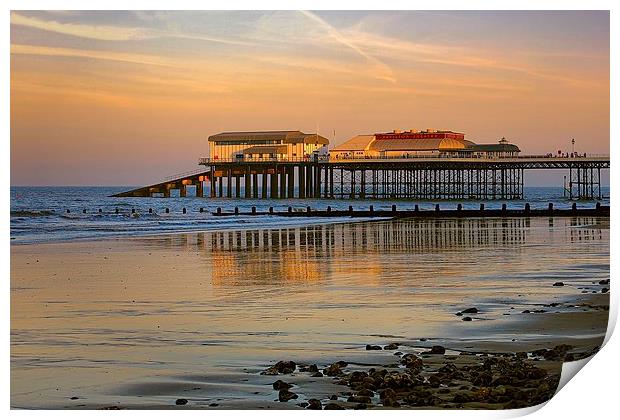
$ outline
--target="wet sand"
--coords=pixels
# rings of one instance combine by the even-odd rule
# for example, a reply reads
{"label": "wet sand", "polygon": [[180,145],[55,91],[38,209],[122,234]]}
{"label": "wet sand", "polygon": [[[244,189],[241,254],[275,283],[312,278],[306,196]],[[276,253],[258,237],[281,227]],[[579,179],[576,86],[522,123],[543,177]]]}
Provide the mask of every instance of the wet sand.
{"label": "wet sand", "polygon": [[[379,350],[370,350],[363,344],[353,351],[340,353],[332,362],[316,364],[316,370],[307,371],[312,361],[298,362],[293,373],[276,373],[272,366],[265,366],[263,371],[253,367],[238,375],[198,376],[179,378],[173,382],[158,382],[125,388],[128,394],[180,395],[188,403],[174,408],[201,409],[308,409],[308,401],[319,400],[321,408],[363,409],[378,408],[447,408],[491,409],[522,408],[546,402],[555,393],[560,377],[563,362],[589,357],[597,352],[604,337],[608,314],[609,294],[598,295],[578,296],[565,305],[574,305],[577,310],[569,312],[558,311],[539,315],[528,319],[512,319],[504,325],[517,336],[524,337],[536,330],[543,332],[553,331],[567,336],[527,338],[508,343],[503,341],[421,339],[395,343],[387,338],[367,346],[378,346]],[[385,400],[385,387],[352,382],[357,374],[370,375],[383,371],[390,375],[396,373],[421,378],[425,383],[402,386],[398,400]],[[485,383],[472,376],[461,377],[460,372],[492,363],[501,367],[490,371],[493,379]],[[511,381],[502,382],[501,364],[507,365],[505,373],[511,378],[518,374],[519,369],[542,370],[541,375],[514,385]],[[279,400],[279,391],[273,384],[280,380],[291,386],[288,390],[293,398],[286,401]],[[404,362],[411,354],[421,361],[422,367],[412,371]],[[331,375],[325,370],[338,363],[344,365],[338,374]],[[454,374],[441,377],[441,372],[448,367],[456,367]],[[140,405],[113,405],[114,408],[146,408]],[[443,379],[439,385],[432,385],[432,376],[439,376]],[[172,408],[170,403],[147,407],[161,409]],[[428,354],[439,347],[444,354]],[[110,408],[104,405],[84,406],[92,408]],[[566,347],[557,353],[552,352],[560,347]],[[417,392],[421,399],[410,397]]]}
{"label": "wet sand", "polygon": [[[361,389],[349,381],[351,372],[386,369],[406,373],[400,352],[420,357],[424,364],[418,375],[426,381],[448,362],[460,367],[479,365],[492,356],[517,363],[516,352],[529,352],[526,364],[543,368],[548,373],[535,386],[541,396],[551,395],[561,368],[561,360],[550,360],[532,351],[570,344],[569,359],[585,357],[601,345],[607,325],[609,296],[598,282],[608,277],[608,231],[601,221],[588,221],[575,227],[556,219],[551,226],[494,225],[444,226],[447,237],[439,241],[436,230],[428,239],[402,249],[403,237],[397,235],[378,250],[370,246],[375,231],[320,227],[311,228],[291,249],[290,235],[300,230],[278,231],[278,243],[270,230],[268,246],[261,240],[245,248],[246,234],[177,235],[145,239],[12,246],[11,406],[17,408],[238,408],[293,409],[313,398],[325,406],[335,394],[339,405],[354,409],[359,403],[346,401]],[[567,267],[546,267],[546,271],[527,273],[515,285],[491,280],[495,270],[476,278],[476,268],[468,264],[473,232],[483,227],[493,234],[487,243],[484,236],[474,241],[477,253],[491,260],[509,255],[514,273],[522,273],[547,246],[554,248],[559,259],[574,246],[586,251]],[[422,407],[425,401],[435,406],[500,408],[510,406],[509,401],[491,402],[482,390],[474,402],[459,394],[476,394],[455,379],[430,388],[430,400],[400,402],[402,407]],[[338,361],[348,362],[338,377],[314,377],[298,367],[315,363],[320,371]],[[413,283],[384,269],[382,263],[387,257],[400,273],[408,271],[406,259],[399,266],[399,258],[413,254],[421,264],[404,274],[417,277]],[[292,384],[297,398],[281,403],[272,383],[279,379]],[[296,361],[295,372],[273,376],[260,374],[280,360]],[[382,346],[398,342],[398,350],[366,350],[366,345]],[[422,355],[434,345],[446,347],[445,355]],[[367,407],[383,407],[377,388]],[[377,230],[379,237],[402,227],[402,223]],[[456,316],[455,312],[476,306],[479,313]],[[349,235],[339,255],[338,235]],[[561,271],[564,287],[552,286]],[[544,265],[552,264],[554,255],[544,255]],[[443,265],[432,260],[442,261],[447,254],[452,259]],[[188,402],[177,406],[178,398]]]}

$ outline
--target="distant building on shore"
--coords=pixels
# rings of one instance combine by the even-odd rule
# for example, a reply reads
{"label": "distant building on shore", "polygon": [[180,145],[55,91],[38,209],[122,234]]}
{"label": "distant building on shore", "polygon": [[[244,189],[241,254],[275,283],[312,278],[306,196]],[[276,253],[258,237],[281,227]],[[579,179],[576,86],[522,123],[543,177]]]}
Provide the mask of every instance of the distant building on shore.
{"label": "distant building on shore", "polygon": [[517,156],[521,150],[515,145],[510,143],[503,137],[498,144],[478,144],[465,139],[465,134],[451,131],[428,129],[424,131],[411,130],[405,131],[394,130],[388,133],[379,133],[368,135],[359,135],[330,150],[330,158],[338,159],[355,158],[400,157],[421,157],[426,156],[449,157],[510,157]]}
{"label": "distant building on shore", "polygon": [[307,134],[300,131],[257,131],[255,132],[225,132],[213,135],[208,138],[211,160],[247,159],[252,160],[270,159],[287,160],[302,160],[310,158],[314,154],[327,154],[328,139],[317,134]]}

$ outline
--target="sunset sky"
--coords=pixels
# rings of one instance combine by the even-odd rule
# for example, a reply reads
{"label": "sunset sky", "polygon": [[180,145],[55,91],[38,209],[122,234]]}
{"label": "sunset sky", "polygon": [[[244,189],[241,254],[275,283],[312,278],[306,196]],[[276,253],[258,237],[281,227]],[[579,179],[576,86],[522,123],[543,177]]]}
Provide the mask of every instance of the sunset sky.
{"label": "sunset sky", "polygon": [[316,131],[338,144],[355,135],[399,129],[432,128],[464,132],[469,140],[481,143],[497,142],[502,136],[519,145],[524,153],[545,153],[560,150],[570,151],[570,138],[575,138],[578,152],[609,153],[609,12],[333,12],[211,12],[87,12],[16,12],[11,13],[11,185],[137,185],[196,168],[198,157],[207,156],[207,136],[223,131],[282,130]]}

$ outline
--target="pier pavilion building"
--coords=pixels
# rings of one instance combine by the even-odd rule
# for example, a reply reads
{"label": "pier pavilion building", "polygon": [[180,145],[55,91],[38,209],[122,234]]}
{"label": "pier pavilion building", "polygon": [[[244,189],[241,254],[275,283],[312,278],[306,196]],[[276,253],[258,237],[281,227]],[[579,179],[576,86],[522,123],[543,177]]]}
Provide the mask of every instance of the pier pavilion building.
{"label": "pier pavilion building", "polygon": [[253,132],[225,132],[213,135],[208,138],[210,153],[209,157],[212,161],[237,159],[250,160],[279,160],[300,161],[308,158],[315,154],[327,154],[328,139],[317,134],[307,134],[300,131],[257,131]]}
{"label": "pier pavilion building", "polygon": [[515,145],[510,143],[503,137],[498,144],[477,144],[465,138],[465,134],[451,131],[427,129],[423,131],[411,130],[402,132],[398,130],[387,133],[379,133],[368,135],[359,135],[330,150],[330,159],[382,158],[399,157],[404,158],[427,157],[494,157],[516,157],[521,150]]}

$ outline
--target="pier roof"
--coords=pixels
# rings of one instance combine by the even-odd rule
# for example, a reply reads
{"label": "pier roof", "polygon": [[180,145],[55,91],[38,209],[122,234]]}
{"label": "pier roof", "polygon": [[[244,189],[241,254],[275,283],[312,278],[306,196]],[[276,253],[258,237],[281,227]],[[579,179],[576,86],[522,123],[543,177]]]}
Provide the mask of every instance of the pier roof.
{"label": "pier roof", "polygon": [[370,144],[369,149],[375,151],[404,151],[409,150],[413,151],[444,150],[462,150],[470,147],[475,144],[466,140],[460,140],[449,138],[430,138],[428,139],[376,139]]}
{"label": "pier roof", "polygon": [[413,151],[442,150],[456,150],[467,149],[476,145],[472,142],[467,140],[449,137],[417,138],[409,138],[402,136],[395,138],[387,138],[376,135],[358,135],[342,144],[335,147],[331,150],[335,152],[342,151],[374,151],[378,152],[385,151],[404,151],[409,150]]}
{"label": "pier roof", "polygon": [[374,139],[374,135],[357,135],[351,139],[333,148],[332,151],[367,150],[367,148]]}
{"label": "pier roof", "polygon": [[474,144],[470,147],[475,151],[492,152],[520,152],[519,147],[513,144],[505,143],[501,143],[499,144]]}
{"label": "pier roof", "polygon": [[229,142],[234,143],[243,141],[248,142],[257,141],[272,140],[281,142],[283,144],[294,143],[317,144],[329,145],[329,139],[314,133],[307,134],[297,130],[283,130],[281,131],[260,131],[238,132],[225,132],[210,136],[208,139],[211,142]]}

